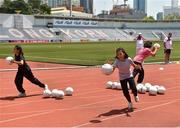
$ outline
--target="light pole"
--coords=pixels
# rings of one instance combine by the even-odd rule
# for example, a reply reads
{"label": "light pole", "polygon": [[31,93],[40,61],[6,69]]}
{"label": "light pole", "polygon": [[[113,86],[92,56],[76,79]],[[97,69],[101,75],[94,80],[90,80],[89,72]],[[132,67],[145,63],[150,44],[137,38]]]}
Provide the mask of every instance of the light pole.
{"label": "light pole", "polygon": [[72,0],[68,0],[70,1],[70,17],[72,17]]}

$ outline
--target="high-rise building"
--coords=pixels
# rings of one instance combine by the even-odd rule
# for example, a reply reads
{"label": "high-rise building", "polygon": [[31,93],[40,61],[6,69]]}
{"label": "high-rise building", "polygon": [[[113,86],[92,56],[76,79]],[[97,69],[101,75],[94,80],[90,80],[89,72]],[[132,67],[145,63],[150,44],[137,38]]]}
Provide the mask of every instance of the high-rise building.
{"label": "high-rise building", "polygon": [[177,8],[178,6],[178,0],[172,0],[171,3],[172,8]]}
{"label": "high-rise building", "polygon": [[164,19],[163,16],[163,12],[158,12],[157,15],[157,20],[163,20]]}
{"label": "high-rise building", "polygon": [[76,6],[80,6],[80,0],[42,0],[42,3],[46,3],[51,7],[56,7],[63,6],[70,7],[70,2],[72,2],[72,5]]}
{"label": "high-rise building", "polygon": [[80,4],[83,8],[84,6],[84,11],[87,13],[93,13],[93,0],[80,0]]}
{"label": "high-rise building", "polygon": [[72,5],[76,6],[80,6],[80,0],[70,0],[72,1]]}
{"label": "high-rise building", "polygon": [[89,4],[90,12],[92,15],[94,12],[93,3],[94,5],[93,0],[89,0]]}
{"label": "high-rise building", "polygon": [[171,6],[164,6],[164,17],[168,16],[169,15],[180,15],[180,6],[178,6],[178,0],[171,0]]}
{"label": "high-rise building", "polygon": [[144,13],[147,13],[147,0],[134,0],[134,4],[133,2],[134,8],[136,11],[140,11]]}
{"label": "high-rise building", "polygon": [[62,5],[63,4],[63,0],[42,0],[46,2],[44,3],[46,3],[51,7],[57,7]]}
{"label": "high-rise building", "polygon": [[0,0],[0,6],[3,4],[4,0]]}

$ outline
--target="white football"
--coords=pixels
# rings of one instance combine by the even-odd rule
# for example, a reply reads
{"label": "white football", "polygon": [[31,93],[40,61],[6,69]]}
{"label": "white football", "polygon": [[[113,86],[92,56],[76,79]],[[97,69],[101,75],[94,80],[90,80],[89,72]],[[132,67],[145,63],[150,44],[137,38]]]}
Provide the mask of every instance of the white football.
{"label": "white football", "polygon": [[112,89],[116,89],[118,84],[118,82],[113,82],[112,87]]}
{"label": "white football", "polygon": [[118,82],[116,88],[116,89],[121,90],[122,90],[121,84]]}
{"label": "white football", "polygon": [[113,72],[113,66],[109,64],[106,64],[102,65],[101,69],[103,73],[103,74],[108,75],[112,74]]}
{"label": "white football", "polygon": [[141,93],[141,90],[144,85],[142,84],[137,84],[137,86],[136,87],[138,92]]}
{"label": "white football", "polygon": [[146,86],[147,91],[149,91],[151,86],[153,86],[149,83],[145,83],[145,88]]}
{"label": "white football", "polygon": [[44,90],[43,93],[43,97],[46,98],[47,98],[51,97],[51,93],[52,94],[50,90]]}
{"label": "white football", "polygon": [[158,89],[158,93],[160,94],[164,94],[166,90],[167,89],[163,86],[160,86]]}
{"label": "white football", "polygon": [[67,87],[65,90],[65,94],[69,96],[71,96],[73,94],[74,90],[72,87]]}
{"label": "white football", "polygon": [[9,57],[5,57],[7,58],[5,59],[8,64],[12,64],[11,63],[12,60],[13,62],[14,58],[10,56]]}
{"label": "white football", "polygon": [[65,94],[64,93],[62,90],[58,90],[56,93],[56,97],[55,98],[59,99],[63,99]]}
{"label": "white football", "polygon": [[112,88],[113,82],[109,81],[106,83],[106,88],[109,89],[111,89]]}
{"label": "white football", "polygon": [[55,98],[58,91],[57,89],[53,89],[52,92],[52,94],[51,94],[53,98]]}
{"label": "white football", "polygon": [[156,43],[153,45],[153,46],[157,48],[160,48],[161,47],[160,44]]}
{"label": "white football", "polygon": [[151,88],[150,86],[149,95],[155,95],[153,96],[157,95],[157,91],[158,91],[156,87],[152,86]]}

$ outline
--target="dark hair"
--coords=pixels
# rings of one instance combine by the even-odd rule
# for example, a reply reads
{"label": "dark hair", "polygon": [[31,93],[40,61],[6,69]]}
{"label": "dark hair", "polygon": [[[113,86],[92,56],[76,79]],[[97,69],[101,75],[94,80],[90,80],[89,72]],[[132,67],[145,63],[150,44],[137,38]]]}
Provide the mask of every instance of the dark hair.
{"label": "dark hair", "polygon": [[172,33],[169,33],[168,36],[168,41],[170,41],[172,36]]}
{"label": "dark hair", "polygon": [[125,54],[124,59],[127,59],[129,57],[125,50],[122,48],[117,48],[116,51],[116,57],[114,58],[118,59],[117,55],[119,51],[123,52]]}
{"label": "dark hair", "polygon": [[167,34],[170,36],[172,36],[172,33]]}
{"label": "dark hair", "polygon": [[17,45],[13,48],[19,51],[19,55],[24,55],[22,47],[19,45]]}
{"label": "dark hair", "polygon": [[144,44],[144,48],[151,48],[152,46],[152,42],[150,41],[146,41]]}
{"label": "dark hair", "polygon": [[141,40],[142,38],[142,36],[140,35],[138,35],[137,40]]}

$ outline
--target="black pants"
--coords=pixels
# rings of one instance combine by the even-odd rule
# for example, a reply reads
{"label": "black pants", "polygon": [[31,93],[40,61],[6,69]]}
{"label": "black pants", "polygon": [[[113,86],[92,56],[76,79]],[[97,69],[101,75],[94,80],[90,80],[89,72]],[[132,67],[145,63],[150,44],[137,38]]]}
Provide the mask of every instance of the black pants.
{"label": "black pants", "polygon": [[134,80],[134,78],[127,78],[129,79],[121,80],[120,81],[122,87],[123,93],[126,98],[128,102],[131,102],[131,100],[129,92],[127,83],[129,83],[130,87],[130,89],[131,89],[134,96],[137,96],[137,90]]}
{"label": "black pants", "polygon": [[24,93],[25,91],[23,87],[23,77],[27,78],[28,80],[34,84],[35,84],[42,88],[45,88],[45,85],[42,83],[36,78],[34,76],[30,68],[26,68],[26,69],[21,70],[23,69],[18,69],[18,71],[16,75],[15,80],[16,87],[19,92]]}
{"label": "black pants", "polygon": [[142,83],[144,79],[144,70],[142,64],[137,62],[134,62],[135,64],[141,66],[141,69],[135,69],[134,67],[133,74],[134,79],[138,73],[139,75],[138,76],[137,83]]}

